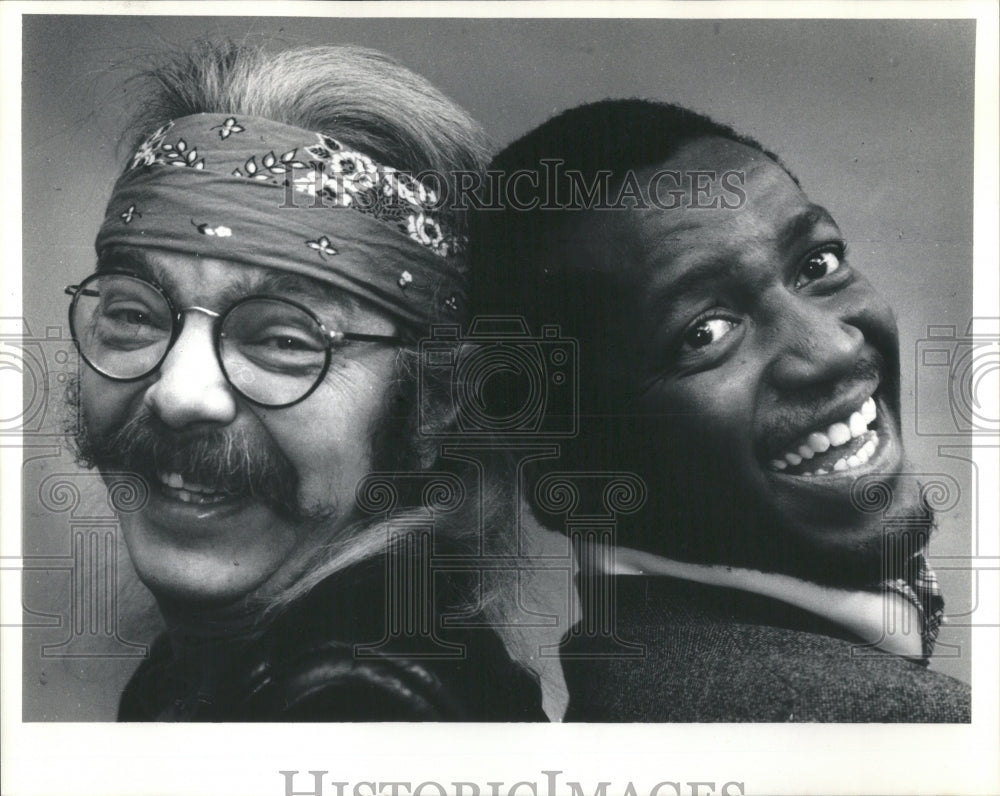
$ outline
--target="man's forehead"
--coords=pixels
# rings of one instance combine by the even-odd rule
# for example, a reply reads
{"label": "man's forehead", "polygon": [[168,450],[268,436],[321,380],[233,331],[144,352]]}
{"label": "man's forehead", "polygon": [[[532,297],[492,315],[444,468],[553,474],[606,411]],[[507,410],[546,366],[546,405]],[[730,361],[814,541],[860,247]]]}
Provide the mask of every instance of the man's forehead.
{"label": "man's forehead", "polygon": [[[729,139],[705,138],[687,143],[664,162],[637,171],[638,183],[646,198],[646,207],[596,208],[569,215],[557,228],[545,258],[549,263],[560,262],[579,278],[588,278],[587,273],[599,274],[630,290],[668,295],[733,274],[746,258],[772,258],[778,252],[790,251],[811,236],[840,236],[836,223],[826,209],[811,202],[784,167],[759,150]],[[680,206],[664,209],[649,201],[648,187],[655,182],[655,175],[668,170],[681,174],[680,183],[685,189]],[[714,172],[713,193],[693,196],[691,182],[698,173]],[[732,174],[722,190],[728,190],[725,205],[718,197],[720,185],[726,173]],[[714,199],[719,203],[713,208],[694,206]],[[665,191],[674,186],[670,180],[664,180]]]}
{"label": "man's forehead", "polygon": [[[633,215],[628,221],[628,234],[635,238],[637,250],[646,264],[661,265],[663,256],[697,255],[709,250],[723,254],[758,246],[782,250],[811,235],[818,228],[837,229],[836,222],[826,208],[810,202],[802,195],[801,201],[770,203],[762,208],[749,208],[747,212],[704,214],[691,210],[665,211],[657,215],[651,212]],[[674,214],[667,218],[666,211]]]}
{"label": "man's forehead", "polygon": [[[681,154],[644,173],[647,179],[664,170],[673,170],[686,190],[676,206],[664,209],[653,206],[621,215],[621,234],[634,240],[636,248],[644,260],[656,262],[663,251],[679,252],[708,248],[721,252],[731,247],[739,249],[755,245],[785,247],[822,225],[837,228],[833,218],[825,208],[810,201],[790,174],[779,164],[762,153],[735,142],[725,142],[717,147],[706,144],[686,155]],[[719,149],[724,152],[723,167],[710,168],[711,162],[703,156]]]}
{"label": "man's forehead", "polygon": [[703,136],[685,142],[672,154],[661,163],[650,167],[652,169],[678,167],[709,170],[740,168],[750,171],[775,168],[785,171],[773,158],[756,148],[732,139],[716,136]]}
{"label": "man's forehead", "polygon": [[123,270],[154,281],[174,296],[195,292],[208,293],[205,299],[212,298],[223,301],[234,300],[247,295],[263,293],[276,294],[301,300],[312,305],[321,304],[347,314],[353,314],[361,309],[357,298],[329,284],[294,272],[150,248],[113,246],[102,252],[97,265],[98,270]]}

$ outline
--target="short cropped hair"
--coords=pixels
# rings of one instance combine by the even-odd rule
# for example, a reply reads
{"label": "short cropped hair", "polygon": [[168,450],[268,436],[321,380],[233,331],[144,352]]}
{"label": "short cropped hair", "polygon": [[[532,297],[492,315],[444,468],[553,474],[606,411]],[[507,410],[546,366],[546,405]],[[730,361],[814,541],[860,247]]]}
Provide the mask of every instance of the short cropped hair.
{"label": "short cropped hair", "polygon": [[559,161],[563,173],[576,172],[587,186],[593,184],[602,172],[611,172],[610,185],[620,182],[627,172],[664,162],[690,141],[706,137],[722,137],[756,149],[780,164],[779,158],[756,141],[709,117],[675,104],[639,99],[609,99],[575,107],[558,114],[504,148],[492,160],[488,171],[509,175],[526,171],[539,175],[534,193],[527,180],[520,182],[517,207],[502,202],[480,212],[473,220],[473,304],[479,313],[524,315],[533,328],[542,323],[558,323],[572,328],[575,314],[592,308],[591,293],[599,297],[604,287],[593,280],[567,277],[573,266],[545,261],[546,247],[558,230],[587,206],[561,200],[558,208],[545,207],[544,193],[552,188],[546,184],[546,161]]}

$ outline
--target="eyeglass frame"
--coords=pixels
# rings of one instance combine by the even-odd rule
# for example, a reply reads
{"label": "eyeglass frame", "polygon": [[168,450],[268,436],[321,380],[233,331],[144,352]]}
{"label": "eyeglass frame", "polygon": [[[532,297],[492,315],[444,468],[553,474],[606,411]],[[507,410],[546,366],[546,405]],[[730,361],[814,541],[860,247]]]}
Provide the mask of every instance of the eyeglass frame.
{"label": "eyeglass frame", "polygon": [[[77,284],[65,286],[64,293],[72,297],[68,311],[68,319],[72,338],[77,351],[88,366],[105,378],[121,383],[133,383],[147,378],[159,370],[183,331],[184,317],[187,312],[201,312],[213,319],[212,328],[213,349],[220,369],[228,385],[243,399],[254,405],[269,409],[281,409],[293,406],[307,399],[325,379],[331,362],[333,348],[344,341],[381,343],[387,345],[400,346],[406,343],[401,335],[380,335],[332,330],[308,307],[292,299],[274,294],[251,294],[237,299],[221,313],[196,305],[178,308],[163,287],[155,281],[127,270],[109,269],[93,273]],[[266,300],[282,302],[304,312],[320,328],[325,347],[323,368],[306,393],[292,401],[281,404],[264,403],[249,396],[232,381],[223,362],[221,353],[222,325],[236,307],[254,300]],[[89,283],[106,276],[125,276],[150,286],[164,301],[171,314],[171,335],[164,352],[155,365],[141,375],[130,377],[113,376],[98,368],[83,352],[74,324],[74,310],[81,295],[86,295],[84,289]]]}

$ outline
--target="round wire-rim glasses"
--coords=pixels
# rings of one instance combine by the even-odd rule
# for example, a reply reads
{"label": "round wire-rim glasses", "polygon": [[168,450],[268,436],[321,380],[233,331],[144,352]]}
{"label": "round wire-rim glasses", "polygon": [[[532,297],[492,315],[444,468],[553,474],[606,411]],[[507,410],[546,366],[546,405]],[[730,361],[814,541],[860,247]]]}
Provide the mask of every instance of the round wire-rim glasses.
{"label": "round wire-rim glasses", "polygon": [[[349,342],[365,342],[399,346],[404,342],[400,336],[357,333],[330,329],[309,308],[289,298],[267,294],[243,296],[221,313],[198,306],[177,308],[163,288],[155,282],[126,271],[108,270],[93,274],[77,285],[66,286],[65,293],[73,297],[69,308],[69,327],[80,355],[93,370],[116,382],[133,382],[146,378],[160,367],[181,334],[186,313],[199,312],[213,318],[213,348],[221,370],[229,385],[242,397],[256,405],[274,409],[292,406],[308,398],[325,379],[334,351]],[[105,302],[117,300],[114,317]],[[112,286],[121,294],[109,299]],[[275,322],[277,329],[268,329],[265,321]],[[244,326],[260,336],[249,337]]]}

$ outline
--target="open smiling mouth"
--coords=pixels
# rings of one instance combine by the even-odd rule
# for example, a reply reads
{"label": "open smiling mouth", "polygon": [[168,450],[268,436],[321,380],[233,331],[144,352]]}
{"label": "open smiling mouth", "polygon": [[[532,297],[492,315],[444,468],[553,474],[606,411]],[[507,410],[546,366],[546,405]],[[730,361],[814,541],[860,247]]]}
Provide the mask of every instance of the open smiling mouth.
{"label": "open smiling mouth", "polygon": [[234,493],[186,480],[180,473],[159,473],[157,477],[161,490],[167,497],[175,499],[185,503],[204,505],[221,503],[234,497]]}
{"label": "open smiling mouth", "polygon": [[881,442],[878,430],[878,411],[875,398],[870,395],[860,407],[842,420],[835,422],[824,428],[811,431],[792,444],[780,456],[769,461],[767,466],[771,471],[793,476],[814,477],[832,474],[846,474],[864,467],[880,449]]}

